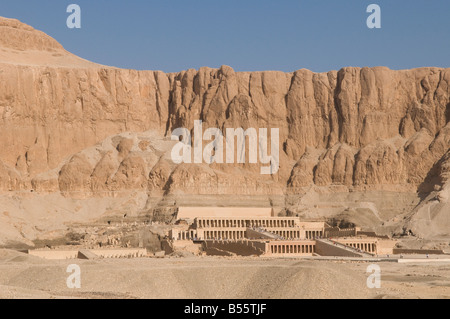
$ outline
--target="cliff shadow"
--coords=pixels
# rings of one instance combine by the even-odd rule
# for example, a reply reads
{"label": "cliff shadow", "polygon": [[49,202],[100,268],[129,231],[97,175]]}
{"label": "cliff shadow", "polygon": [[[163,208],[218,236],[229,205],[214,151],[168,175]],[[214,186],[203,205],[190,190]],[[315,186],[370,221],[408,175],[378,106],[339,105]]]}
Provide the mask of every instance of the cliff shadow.
{"label": "cliff shadow", "polygon": [[446,121],[446,123],[449,123],[450,121],[450,103],[448,103],[446,107],[445,115]]}
{"label": "cliff shadow", "polygon": [[440,176],[441,167],[444,162],[444,157],[443,157],[438,161],[436,162],[428,173],[424,181],[419,185],[418,190],[418,196],[420,197],[421,201],[425,200],[432,192],[436,191],[435,187],[438,185],[442,186],[443,182]]}

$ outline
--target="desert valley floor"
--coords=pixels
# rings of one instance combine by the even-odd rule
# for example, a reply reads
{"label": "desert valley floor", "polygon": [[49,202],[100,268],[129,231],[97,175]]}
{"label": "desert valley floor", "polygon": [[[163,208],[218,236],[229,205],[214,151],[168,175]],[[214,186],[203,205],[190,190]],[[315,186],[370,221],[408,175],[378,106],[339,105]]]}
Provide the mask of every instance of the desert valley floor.
{"label": "desert valley floor", "polygon": [[410,264],[404,265],[391,262],[376,263],[381,267],[382,285],[380,289],[368,289],[366,283],[369,275],[366,271],[370,263],[346,261],[327,261],[296,259],[229,258],[219,257],[209,257],[121,259],[113,259],[94,261],[75,261],[81,268],[82,288],[73,290],[66,287],[67,275],[66,270],[71,261],[48,261],[10,250],[0,250],[0,298],[173,298],[177,299],[192,298],[266,299],[307,298],[427,298],[450,299],[450,264]]}

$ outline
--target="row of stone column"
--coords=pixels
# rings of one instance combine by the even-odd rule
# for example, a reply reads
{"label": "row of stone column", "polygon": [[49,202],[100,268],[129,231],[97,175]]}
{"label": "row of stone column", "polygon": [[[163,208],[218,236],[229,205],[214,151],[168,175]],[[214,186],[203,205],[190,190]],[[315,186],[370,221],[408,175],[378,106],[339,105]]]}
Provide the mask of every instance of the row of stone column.
{"label": "row of stone column", "polygon": [[204,231],[205,239],[230,240],[234,240],[243,239],[245,238],[245,231]]}
{"label": "row of stone column", "polygon": [[233,228],[262,227],[295,227],[295,220],[291,220],[269,219],[198,219],[197,224],[199,228]]}
{"label": "row of stone column", "polygon": [[289,244],[271,244],[270,248],[270,252],[273,254],[311,254],[315,252],[315,245],[309,244],[293,244],[295,245]]}
{"label": "row of stone column", "polygon": [[301,232],[300,230],[292,231],[273,230],[272,230],[269,230],[269,231],[278,235],[279,236],[290,239],[300,239],[301,237]]}
{"label": "row of stone column", "polygon": [[323,236],[323,232],[321,231],[306,231],[306,238],[308,239],[312,239],[316,238],[321,237]]}
{"label": "row of stone column", "polygon": [[376,253],[376,244],[374,243],[346,243],[346,245],[354,248],[359,249],[366,252],[372,253]]}
{"label": "row of stone column", "polygon": [[182,231],[179,233],[178,234],[178,240],[192,240],[196,239],[197,236],[196,231],[192,230],[188,231]]}

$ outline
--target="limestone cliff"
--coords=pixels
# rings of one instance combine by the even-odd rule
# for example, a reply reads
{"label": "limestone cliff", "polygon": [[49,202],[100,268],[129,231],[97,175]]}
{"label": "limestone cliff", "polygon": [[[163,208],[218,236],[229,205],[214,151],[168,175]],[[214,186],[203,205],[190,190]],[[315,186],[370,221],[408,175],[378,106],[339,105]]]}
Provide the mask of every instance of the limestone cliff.
{"label": "limestone cliff", "polygon": [[[448,201],[448,154],[450,146],[450,69],[430,68],[395,71],[385,67],[367,68],[350,67],[326,73],[315,73],[304,69],[292,73],[274,72],[236,72],[230,67],[224,66],[219,69],[204,68],[171,74],[155,71],[125,70],[98,65],[74,56],[65,50],[54,39],[15,20],[0,18],[0,140],[3,146],[0,151],[0,191],[8,192],[60,193],[67,197],[86,198],[115,196],[123,190],[166,196],[179,194],[206,195],[304,195],[312,190],[330,193],[341,192],[383,191],[413,193],[424,197],[439,190],[439,201]],[[196,120],[204,120],[204,127],[231,128],[280,128],[280,172],[272,177],[259,175],[259,165],[174,165],[169,158],[172,144],[168,139],[173,129],[181,127],[192,129]],[[286,206],[294,213],[302,210],[303,205],[296,200],[286,200]]]}

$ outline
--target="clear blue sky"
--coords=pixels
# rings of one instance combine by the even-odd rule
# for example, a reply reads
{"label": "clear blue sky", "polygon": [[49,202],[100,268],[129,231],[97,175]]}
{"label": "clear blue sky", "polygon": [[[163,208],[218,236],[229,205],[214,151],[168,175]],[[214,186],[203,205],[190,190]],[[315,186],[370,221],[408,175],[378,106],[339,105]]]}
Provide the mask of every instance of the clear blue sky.
{"label": "clear blue sky", "polygon": [[[211,0],[7,0],[1,0],[0,15],[18,19],[49,34],[56,39],[68,50],[86,59],[103,64],[125,68],[155,70],[174,72],[203,66],[218,67],[224,64],[232,66],[237,71],[274,70],[289,71],[305,68],[318,72],[340,69],[345,66],[387,66],[393,69],[403,69],[427,66],[450,67],[450,0],[444,0]],[[82,11],[82,28],[77,30],[66,28],[66,7],[72,3],[80,4]],[[366,7],[372,3],[380,5],[382,10],[382,29],[371,30],[366,27]]]}

